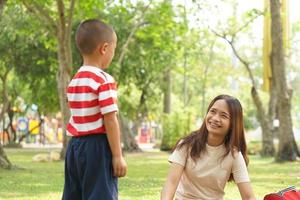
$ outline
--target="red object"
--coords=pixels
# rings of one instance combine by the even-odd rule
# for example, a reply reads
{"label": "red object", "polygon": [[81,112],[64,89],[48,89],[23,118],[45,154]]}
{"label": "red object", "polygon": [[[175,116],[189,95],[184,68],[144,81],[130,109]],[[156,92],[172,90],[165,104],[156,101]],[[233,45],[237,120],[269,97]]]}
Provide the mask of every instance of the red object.
{"label": "red object", "polygon": [[104,122],[104,116],[105,114],[118,111],[117,100],[117,86],[114,78],[99,68],[91,66],[82,66],[75,75],[72,79],[68,86],[67,91],[68,104],[70,109],[70,114],[71,114],[69,122],[67,126],[67,135],[74,136],[82,136],[86,135],[106,133]]}
{"label": "red object", "polygon": [[300,200],[300,190],[298,190],[293,186],[291,187],[289,187],[276,193],[267,194],[264,198],[264,200]]}
{"label": "red object", "polygon": [[140,135],[139,139],[139,143],[147,143],[148,139],[147,141],[147,135]]}

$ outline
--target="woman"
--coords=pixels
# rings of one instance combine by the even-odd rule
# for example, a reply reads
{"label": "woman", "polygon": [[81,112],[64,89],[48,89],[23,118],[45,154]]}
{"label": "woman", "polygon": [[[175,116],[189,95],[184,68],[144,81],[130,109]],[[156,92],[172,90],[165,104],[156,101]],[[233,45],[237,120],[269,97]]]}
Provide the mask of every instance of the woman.
{"label": "woman", "polygon": [[199,130],[193,132],[189,135],[178,141],[173,152],[169,157],[170,167],[169,173],[161,195],[161,200],[172,200],[174,197],[178,200],[219,200],[223,199],[225,186],[228,181],[234,180],[238,187],[241,196],[243,200],[254,200],[256,199],[253,193],[248,175],[247,168],[248,160],[247,153],[247,149],[244,132],[243,115],[241,104],[237,99],[228,95],[219,95],[213,99],[209,106],[203,123]]}

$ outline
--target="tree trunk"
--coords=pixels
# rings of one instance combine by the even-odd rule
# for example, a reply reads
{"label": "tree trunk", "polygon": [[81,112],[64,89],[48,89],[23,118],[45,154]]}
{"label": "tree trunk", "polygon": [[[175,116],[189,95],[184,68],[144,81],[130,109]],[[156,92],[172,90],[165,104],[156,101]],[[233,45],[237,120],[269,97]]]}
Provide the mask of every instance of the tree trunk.
{"label": "tree trunk", "polygon": [[[262,148],[261,155],[265,157],[270,156],[274,156],[275,151],[274,147],[272,129],[270,125],[273,123],[269,121],[264,108],[261,100],[256,88],[257,88],[252,71],[251,70],[248,62],[241,58],[235,48],[235,47],[232,42],[229,41],[234,53],[237,57],[243,64],[246,68],[247,72],[248,70],[249,77],[252,83],[251,95],[257,111],[257,118],[260,124],[262,132]],[[269,107],[274,105],[271,103],[269,103]]]}
{"label": "tree trunk", "polygon": [[64,4],[62,0],[57,0],[57,6],[59,19],[57,29],[58,53],[59,69],[58,73],[57,78],[59,97],[60,106],[62,114],[63,143],[63,147],[61,153],[61,158],[64,159],[69,138],[66,135],[66,127],[68,123],[70,116],[70,111],[68,107],[67,100],[67,87],[69,83],[71,75],[72,69],[72,62],[71,39],[71,34],[72,20],[75,2],[74,0],[70,1],[70,6],[68,16],[66,14]]}
{"label": "tree trunk", "polygon": [[269,131],[271,132],[266,135],[269,137],[268,143],[270,147],[269,146],[268,150],[264,150],[267,151],[262,153],[263,156],[266,152],[265,156],[266,155],[274,156],[276,152],[275,150],[274,143],[274,137],[279,134],[276,134],[276,127],[274,127],[274,123],[273,123],[276,118],[276,114],[278,102],[277,99],[275,82],[273,78],[271,80],[269,96],[269,104],[268,115],[268,119]]}
{"label": "tree trunk", "polygon": [[278,107],[279,129],[279,149],[276,158],[277,161],[292,161],[296,160],[297,150],[294,145],[290,145],[295,143],[295,141],[293,133],[293,129],[291,113],[291,103],[292,93],[287,86],[287,83],[285,69],[285,64],[283,46],[282,32],[281,13],[280,0],[274,0],[270,1],[271,9],[271,32],[272,44],[271,61],[274,77],[273,77],[276,83],[276,87],[278,100]]}
{"label": "tree trunk", "polygon": [[[0,121],[2,121],[4,117],[4,115],[8,109],[9,105],[9,101],[8,97],[7,90],[6,82],[9,71],[8,69],[7,73],[6,71],[2,77],[1,75],[2,87],[2,94],[3,104],[2,109],[0,113]],[[13,166],[12,165],[9,160],[5,153],[2,145],[0,141],[0,167],[2,168],[9,169]],[[4,135],[4,131],[3,129],[3,133]],[[4,128],[4,123],[3,126]]]}
{"label": "tree trunk", "polygon": [[167,114],[170,114],[171,112],[171,90],[172,92],[171,87],[172,87],[171,78],[171,72],[172,71],[168,70],[165,72],[164,81],[165,86],[164,93],[164,101],[163,112]]}
{"label": "tree trunk", "polygon": [[[122,134],[123,150],[128,151],[140,151],[140,148],[139,148],[137,143],[134,138],[131,130],[130,129],[128,121],[126,120],[124,116],[120,115],[119,121]],[[152,2],[150,1],[148,5],[145,6],[141,15],[136,17],[137,18],[136,22],[131,29],[131,31],[121,49],[121,52],[117,62],[117,64],[120,68],[120,72],[122,72],[122,64],[128,49],[128,47],[137,30],[145,23],[144,21],[144,17],[148,9]],[[137,127],[141,123],[137,122],[134,125],[134,129],[138,130],[137,129]],[[121,77],[122,73],[120,73]]]}
{"label": "tree trunk", "polygon": [[139,101],[138,111],[136,115],[136,120],[134,121],[132,129],[130,129],[128,121],[124,116],[120,115],[120,117],[119,121],[121,125],[122,134],[123,150],[131,152],[136,151],[140,151],[140,149],[134,137],[132,136],[135,135],[131,132],[138,133],[139,127],[141,126],[143,119],[147,116],[146,99],[147,87],[148,89],[147,85],[142,91],[142,93],[140,97],[140,103]]}
{"label": "tree trunk", "polygon": [[126,118],[120,114],[119,117],[120,129],[121,127],[122,133],[122,140],[123,144],[122,149],[125,151],[133,152],[134,151],[141,151],[141,150],[137,144],[130,129],[128,125],[128,120],[124,119]]}
{"label": "tree trunk", "polygon": [[0,75],[0,77],[2,84],[2,92],[1,90],[3,104],[2,107],[0,114],[0,121],[2,121],[7,110],[8,110],[9,104],[9,99],[7,91],[7,78],[10,70],[7,70],[5,73]]}
{"label": "tree trunk", "polygon": [[148,113],[146,105],[146,100],[148,85],[147,83],[143,89],[141,94],[139,103],[136,115],[136,119],[133,125],[132,131],[136,133],[138,133],[138,130],[142,123],[145,118],[146,116],[147,118],[147,113]]}
{"label": "tree trunk", "polygon": [[[204,67],[204,70],[202,80],[202,93],[201,91],[202,101],[201,106],[202,116],[205,116],[206,114],[206,87],[208,75],[209,65],[210,67],[214,59],[214,53],[213,49],[215,45],[215,40],[211,43],[210,48],[209,57],[207,62],[206,63]],[[204,56],[203,59],[205,59]]]}
{"label": "tree trunk", "polygon": [[[171,72],[169,68],[168,70],[164,72],[164,83],[163,88],[164,96],[163,113],[168,116],[169,115],[171,114],[171,95],[172,91]],[[169,138],[168,134],[166,134],[162,133],[161,147],[161,150],[166,150],[164,146],[170,146],[167,144],[169,140],[168,136]],[[169,147],[165,147],[168,149],[169,149]],[[164,122],[162,125],[164,126]]]}
{"label": "tree trunk", "polygon": [[[65,157],[66,149],[68,142],[68,138],[66,135],[66,126],[68,122],[70,116],[70,112],[67,104],[67,100],[66,91],[68,84],[70,80],[70,75],[66,70],[65,65],[66,67],[66,63],[64,60],[64,56],[60,55],[61,54],[60,52],[58,56],[59,58],[59,70],[57,78],[58,88],[59,98],[60,106],[62,114],[62,120],[63,140],[63,147],[61,153],[61,157],[62,159]],[[64,48],[59,47],[59,51],[64,51]],[[58,45],[61,46],[63,45]]]}
{"label": "tree trunk", "polygon": [[[16,143],[17,137],[15,128],[13,126],[13,122],[14,114],[15,114],[14,112],[11,104],[13,103],[11,102],[9,102],[9,107],[7,111],[9,119],[9,123],[7,127],[7,130],[8,134],[11,134],[11,141],[10,139],[9,143]],[[9,130],[11,131],[8,131]]]}
{"label": "tree trunk", "polygon": [[184,109],[187,105],[188,99],[188,79],[187,70],[188,72],[187,65],[187,51],[185,46],[184,53],[184,62],[183,66],[184,70],[183,85],[183,99]]}
{"label": "tree trunk", "polygon": [[5,152],[4,151],[2,144],[0,142],[0,168],[9,169],[13,168],[12,167],[12,165],[7,156]]}
{"label": "tree trunk", "polygon": [[63,33],[60,34],[63,34],[58,36],[58,46],[59,52],[58,50],[59,70],[57,76],[57,83],[59,96],[60,108],[62,114],[62,118],[63,142],[63,147],[61,152],[61,156],[62,160],[65,157],[66,149],[68,142],[69,139],[66,135],[66,126],[68,122],[70,115],[70,111],[68,107],[66,93],[67,95],[67,87],[70,80],[70,71],[68,70],[72,64],[68,62],[68,60],[66,54],[68,53],[65,44],[64,37]]}
{"label": "tree trunk", "polygon": [[2,16],[2,12],[6,2],[6,0],[0,0],[0,16]]}
{"label": "tree trunk", "polygon": [[257,117],[261,127],[262,131],[262,146],[261,155],[264,157],[270,156],[274,156],[275,151],[274,147],[272,130],[271,129],[271,123],[265,113],[264,110],[263,106],[256,89],[255,87],[252,87],[251,93],[253,101],[256,107],[257,113]]}
{"label": "tree trunk", "polygon": [[138,127],[140,127],[143,117],[138,117],[136,121],[134,122],[132,130],[129,126],[129,122],[125,117],[120,114],[119,117],[119,122],[122,135],[121,139],[123,144],[122,149],[125,151],[132,152],[137,151],[141,151],[134,137],[134,133],[137,133],[138,131]]}
{"label": "tree trunk", "polygon": [[[8,96],[7,92],[6,83],[7,77],[10,70],[7,70],[2,76],[1,74],[2,88],[2,98],[3,102],[2,109],[0,112],[0,121],[2,121],[4,117],[4,115],[7,109],[8,105]],[[6,153],[5,153],[2,145],[0,141],[0,168],[10,169],[12,166],[12,165],[7,156]],[[5,5],[6,1],[7,0],[0,0],[0,20],[1,18],[3,9]],[[9,69],[11,69],[10,67]]]}
{"label": "tree trunk", "polygon": [[51,32],[52,36],[56,38],[58,45],[58,52],[57,52],[59,67],[57,75],[57,85],[59,98],[60,108],[62,114],[62,118],[63,140],[63,148],[61,152],[61,158],[64,159],[68,140],[66,136],[66,126],[68,122],[70,116],[70,112],[67,103],[66,89],[70,80],[70,76],[72,71],[72,63],[71,40],[71,35],[72,21],[75,3],[75,0],[71,0],[69,4],[69,8],[66,10],[63,0],[56,0],[57,10],[57,17],[53,18],[49,15],[50,11],[45,9],[44,7],[37,2],[30,2],[30,3],[26,0],[21,0],[27,9],[35,14],[44,23],[46,28]]}

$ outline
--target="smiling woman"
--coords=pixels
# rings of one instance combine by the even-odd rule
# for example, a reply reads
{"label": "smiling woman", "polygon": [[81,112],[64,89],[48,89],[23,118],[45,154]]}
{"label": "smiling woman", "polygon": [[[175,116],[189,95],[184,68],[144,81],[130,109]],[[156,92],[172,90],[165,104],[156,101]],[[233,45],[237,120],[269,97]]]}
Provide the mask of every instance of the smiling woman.
{"label": "smiling woman", "polygon": [[229,129],[230,123],[230,115],[228,106],[225,100],[217,100],[209,110],[207,113],[205,120],[206,125],[207,129],[210,134],[208,136],[208,144],[212,146],[217,146],[223,143],[224,138],[226,135]]}
{"label": "smiling woman", "polygon": [[178,141],[176,147],[168,159],[171,164],[168,177],[162,192],[161,200],[172,200],[175,194],[176,200],[187,199],[210,199],[219,200],[223,199],[226,182],[234,180],[237,185],[243,200],[249,199],[255,199],[251,186],[247,170],[248,159],[247,154],[247,150],[244,132],[243,117],[242,107],[239,101],[235,98],[228,95],[219,95],[213,99],[209,106],[203,123],[199,130],[193,132],[189,135]]}

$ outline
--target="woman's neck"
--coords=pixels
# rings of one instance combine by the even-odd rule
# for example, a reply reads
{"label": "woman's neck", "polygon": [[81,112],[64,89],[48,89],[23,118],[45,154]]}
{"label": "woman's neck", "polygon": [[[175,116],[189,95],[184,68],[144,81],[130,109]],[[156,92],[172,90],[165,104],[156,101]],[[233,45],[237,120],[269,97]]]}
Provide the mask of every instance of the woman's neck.
{"label": "woman's neck", "polygon": [[224,138],[222,137],[217,137],[212,134],[209,134],[208,132],[207,144],[211,146],[217,146],[221,145],[224,141]]}

